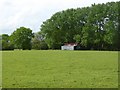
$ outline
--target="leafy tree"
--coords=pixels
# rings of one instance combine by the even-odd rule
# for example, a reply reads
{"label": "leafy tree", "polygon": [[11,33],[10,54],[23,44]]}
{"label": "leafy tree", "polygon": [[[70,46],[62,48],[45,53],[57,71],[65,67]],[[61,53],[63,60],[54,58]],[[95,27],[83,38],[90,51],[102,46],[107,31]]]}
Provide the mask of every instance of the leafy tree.
{"label": "leafy tree", "polygon": [[44,50],[48,49],[48,47],[45,41],[44,40],[44,35],[40,32],[34,34],[34,38],[32,38],[32,48],[35,49],[40,50]]}
{"label": "leafy tree", "polygon": [[79,43],[80,41],[80,35],[78,34],[76,35],[75,35],[73,39],[77,42],[75,43]]}
{"label": "leafy tree", "polygon": [[101,50],[105,49],[110,50],[118,50],[119,45],[120,43],[119,34],[120,32],[118,28],[117,28],[119,24],[118,16],[119,18],[118,3],[120,2],[109,2],[105,4],[94,4],[90,7],[79,8],[75,9],[69,9],[61,11],[56,13],[49,19],[44,22],[43,23],[41,27],[41,31],[45,36],[45,42],[48,44],[49,48],[56,49],[56,48],[60,48],[60,46],[66,42],[72,42],[72,43],[76,42],[80,42],[80,44],[84,47],[88,49],[94,49]]}
{"label": "leafy tree", "polygon": [[[2,49],[3,50],[13,50],[14,47],[13,46],[10,41],[10,36],[7,34],[2,34],[1,40],[2,40],[2,46],[1,45]],[[1,41],[0,41],[0,42],[1,42]]]}
{"label": "leafy tree", "polygon": [[28,28],[22,27],[18,28],[17,30],[12,33],[11,37],[11,41],[14,45],[15,48],[19,49],[23,49],[23,50],[27,49],[31,49],[32,45],[31,44],[31,40],[33,36],[32,30]]}
{"label": "leafy tree", "polygon": [[2,50],[2,35],[0,35],[0,50]]}

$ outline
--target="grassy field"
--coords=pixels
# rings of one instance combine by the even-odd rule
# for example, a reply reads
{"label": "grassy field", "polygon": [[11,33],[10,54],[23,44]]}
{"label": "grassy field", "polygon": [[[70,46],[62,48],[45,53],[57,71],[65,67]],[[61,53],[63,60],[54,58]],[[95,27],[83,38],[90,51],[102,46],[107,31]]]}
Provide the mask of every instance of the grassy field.
{"label": "grassy field", "polygon": [[41,51],[34,50],[30,51],[5,51],[2,53],[3,59],[3,72],[3,76],[2,80],[3,86],[1,87],[9,88],[13,87],[22,88],[114,88],[118,87],[118,54],[117,52],[109,51],[60,51],[55,50]]}
{"label": "grassy field", "polygon": [[2,86],[2,52],[0,52],[0,90]]}

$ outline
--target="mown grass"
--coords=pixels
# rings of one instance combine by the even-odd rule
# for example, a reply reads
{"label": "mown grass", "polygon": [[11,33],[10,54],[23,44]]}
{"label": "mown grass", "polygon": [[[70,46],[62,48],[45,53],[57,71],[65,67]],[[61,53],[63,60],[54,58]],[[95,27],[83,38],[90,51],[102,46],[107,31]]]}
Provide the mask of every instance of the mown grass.
{"label": "mown grass", "polygon": [[5,51],[2,53],[3,63],[3,78],[2,80],[3,86],[1,87],[6,88],[33,88],[117,88],[118,86],[118,54],[117,52],[109,51],[67,51],[55,50],[51,50],[41,51],[33,50],[31,51]]}
{"label": "mown grass", "polygon": [[2,52],[0,50],[0,90],[2,87]]}

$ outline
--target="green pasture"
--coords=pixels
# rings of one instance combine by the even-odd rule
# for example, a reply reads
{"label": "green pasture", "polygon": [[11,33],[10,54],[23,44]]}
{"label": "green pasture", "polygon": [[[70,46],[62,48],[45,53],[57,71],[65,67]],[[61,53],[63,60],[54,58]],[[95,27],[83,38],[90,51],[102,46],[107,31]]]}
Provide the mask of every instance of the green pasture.
{"label": "green pasture", "polygon": [[2,86],[2,52],[0,52],[0,90]]}
{"label": "green pasture", "polygon": [[118,52],[112,51],[72,51],[52,50],[35,50],[27,51],[18,50],[14,51],[3,51],[2,54],[2,81],[2,87],[5,88],[117,88],[118,86]]}

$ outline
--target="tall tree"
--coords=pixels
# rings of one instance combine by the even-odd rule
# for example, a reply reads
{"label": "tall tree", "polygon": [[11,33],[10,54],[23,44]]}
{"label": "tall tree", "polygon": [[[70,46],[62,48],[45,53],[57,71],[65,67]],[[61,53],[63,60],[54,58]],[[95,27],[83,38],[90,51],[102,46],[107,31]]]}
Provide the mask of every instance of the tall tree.
{"label": "tall tree", "polygon": [[11,34],[11,40],[15,47],[15,48],[20,49],[24,49],[22,50],[27,49],[31,49],[31,40],[33,36],[32,30],[29,28],[21,27],[19,28]]}
{"label": "tall tree", "polygon": [[[61,11],[56,13],[49,19],[44,22],[41,27],[41,30],[45,36],[45,40],[49,47],[50,48],[56,48],[57,45],[59,49],[61,45],[62,44],[66,42],[72,42],[72,43],[76,42],[76,41],[81,43],[82,46],[87,48],[90,49],[97,49],[99,50],[106,49],[108,50],[113,49],[111,50],[115,49],[117,50],[119,46],[119,35],[118,33],[120,32],[118,28],[117,28],[119,23],[118,16],[119,18],[118,3],[120,2],[109,2],[105,4],[94,4],[90,7],[79,8],[75,9],[69,9]],[[79,34],[79,38],[78,36]]]}

